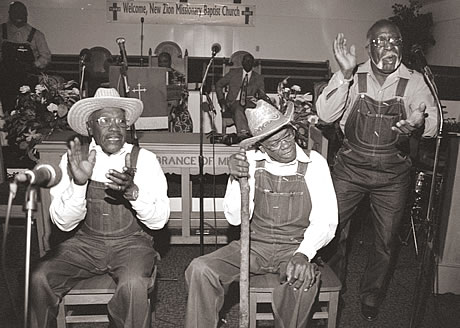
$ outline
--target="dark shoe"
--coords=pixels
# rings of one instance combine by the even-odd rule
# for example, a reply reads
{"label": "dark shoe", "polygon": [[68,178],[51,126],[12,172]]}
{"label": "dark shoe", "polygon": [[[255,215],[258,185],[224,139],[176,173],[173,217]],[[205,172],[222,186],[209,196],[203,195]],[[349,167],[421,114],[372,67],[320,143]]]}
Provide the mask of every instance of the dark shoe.
{"label": "dark shoe", "polygon": [[365,304],[361,304],[361,313],[364,319],[371,322],[376,320],[378,315],[379,310],[378,307],[370,306]]}

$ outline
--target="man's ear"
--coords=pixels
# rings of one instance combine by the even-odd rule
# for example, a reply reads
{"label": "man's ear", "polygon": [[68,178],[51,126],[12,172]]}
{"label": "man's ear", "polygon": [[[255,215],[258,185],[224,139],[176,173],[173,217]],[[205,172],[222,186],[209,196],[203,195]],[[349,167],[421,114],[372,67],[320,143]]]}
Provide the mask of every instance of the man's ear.
{"label": "man's ear", "polygon": [[89,138],[91,139],[92,135],[92,129],[89,122],[86,122],[86,125],[88,133]]}

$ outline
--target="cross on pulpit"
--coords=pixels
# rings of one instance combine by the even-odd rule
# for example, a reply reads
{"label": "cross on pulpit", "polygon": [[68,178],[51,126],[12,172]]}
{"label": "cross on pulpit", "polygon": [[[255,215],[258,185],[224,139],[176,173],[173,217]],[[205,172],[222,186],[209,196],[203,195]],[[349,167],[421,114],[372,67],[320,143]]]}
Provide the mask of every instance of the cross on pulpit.
{"label": "cross on pulpit", "polygon": [[142,100],[141,97],[141,92],[145,92],[148,90],[145,88],[141,88],[141,83],[138,83],[137,85],[137,89],[132,89],[133,92],[137,92],[138,94],[138,99],[141,100]]}

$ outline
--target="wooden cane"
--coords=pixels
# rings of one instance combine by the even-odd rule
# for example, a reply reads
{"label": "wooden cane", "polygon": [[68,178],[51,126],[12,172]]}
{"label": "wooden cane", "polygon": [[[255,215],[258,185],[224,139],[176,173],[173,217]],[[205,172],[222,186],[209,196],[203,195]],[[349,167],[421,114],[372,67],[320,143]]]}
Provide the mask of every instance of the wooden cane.
{"label": "wooden cane", "polygon": [[[241,192],[241,233],[240,237],[241,245],[241,254],[240,277],[240,303],[239,305],[240,313],[239,328],[249,328],[249,258],[250,240],[249,217],[249,186],[247,178],[240,178],[239,180]],[[245,151],[250,146],[242,142],[240,144],[241,150]]]}

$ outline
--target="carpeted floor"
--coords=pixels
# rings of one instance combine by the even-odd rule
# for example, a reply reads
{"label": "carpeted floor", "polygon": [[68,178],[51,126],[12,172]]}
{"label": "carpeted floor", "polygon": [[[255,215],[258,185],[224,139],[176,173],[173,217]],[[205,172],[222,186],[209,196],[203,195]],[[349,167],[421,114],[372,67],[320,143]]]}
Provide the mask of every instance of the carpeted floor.
{"label": "carpeted floor", "polygon": [[[370,244],[372,235],[367,222],[362,230],[360,224],[355,224],[352,231],[352,240],[350,247],[349,272],[339,318],[338,328],[360,328],[371,327],[380,328],[409,327],[410,318],[413,310],[412,300],[415,288],[421,288],[415,284],[418,273],[419,263],[414,250],[413,243],[410,239],[407,246],[402,246],[398,260],[396,264],[393,279],[389,282],[388,294],[382,306],[378,320],[372,323],[365,322],[360,316],[358,289],[360,277],[366,264],[366,254]],[[184,326],[184,311],[186,304],[186,292],[183,273],[187,266],[193,258],[199,256],[200,250],[198,245],[191,245],[183,246],[173,245],[162,249],[162,260],[159,266],[159,278],[155,306],[155,319],[152,327],[161,328],[175,328]],[[25,229],[21,228],[13,228],[9,234],[7,246],[8,254],[6,269],[8,282],[14,296],[12,301],[8,293],[3,272],[0,277],[0,294],[2,298],[0,305],[0,327],[9,328],[19,327],[15,314],[15,310],[22,316],[24,269]],[[434,296],[428,289],[426,296],[426,308],[417,318],[421,320],[418,327],[427,328],[450,328],[459,327],[460,317],[460,295],[447,294]],[[221,328],[238,328],[238,301],[237,288],[230,291],[222,315],[226,322]],[[36,237],[33,241],[32,261],[36,261],[38,257]],[[75,325],[73,327],[100,328],[108,326],[103,324]],[[211,252],[216,246],[205,246],[205,253]],[[312,327],[324,327],[316,323]],[[262,325],[267,328],[271,325]]]}

